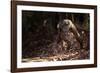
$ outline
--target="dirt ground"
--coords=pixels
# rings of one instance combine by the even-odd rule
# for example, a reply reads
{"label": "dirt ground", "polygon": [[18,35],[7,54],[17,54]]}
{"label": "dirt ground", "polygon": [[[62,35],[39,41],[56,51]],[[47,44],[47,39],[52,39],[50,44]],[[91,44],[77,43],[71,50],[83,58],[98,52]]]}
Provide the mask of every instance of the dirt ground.
{"label": "dirt ground", "polygon": [[89,59],[89,51],[87,50],[85,50],[81,49],[83,50],[79,50],[73,51],[75,50],[70,50],[70,51],[62,54],[58,54],[53,56],[43,57],[32,57],[34,58],[30,57],[32,58],[26,58],[22,59],[22,62],[39,62],[52,61],[58,61],[71,60],[76,60]]}

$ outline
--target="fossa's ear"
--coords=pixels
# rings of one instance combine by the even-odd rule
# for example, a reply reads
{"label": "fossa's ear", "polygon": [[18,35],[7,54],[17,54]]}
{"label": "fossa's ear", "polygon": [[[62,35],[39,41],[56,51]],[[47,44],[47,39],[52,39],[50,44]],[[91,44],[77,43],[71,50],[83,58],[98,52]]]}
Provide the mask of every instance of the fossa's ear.
{"label": "fossa's ear", "polygon": [[60,25],[61,24],[57,24],[57,29],[59,29]]}

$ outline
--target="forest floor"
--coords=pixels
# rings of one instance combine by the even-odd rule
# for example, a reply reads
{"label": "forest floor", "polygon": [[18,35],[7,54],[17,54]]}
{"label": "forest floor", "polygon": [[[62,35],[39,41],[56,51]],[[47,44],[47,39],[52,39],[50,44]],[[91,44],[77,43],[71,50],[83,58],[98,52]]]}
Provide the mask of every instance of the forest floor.
{"label": "forest floor", "polygon": [[[70,32],[67,36],[67,37],[70,42],[70,47],[67,46],[69,46],[68,43],[62,40],[61,39],[59,43],[56,42],[59,40],[54,39],[56,40],[52,42],[51,40],[51,43],[44,46],[38,46],[34,48],[33,47],[34,47],[35,41],[32,41],[32,44],[29,45],[33,45],[32,46],[33,49],[28,49],[31,47],[26,47],[28,48],[23,50],[25,50],[25,52],[23,52],[22,62],[38,62],[53,61],[57,61],[72,60],[78,60],[89,59],[90,57],[90,50],[88,46],[90,46],[86,43],[88,43],[88,39],[86,35],[85,37],[84,35],[82,43],[83,44],[81,49],[81,47],[80,43],[77,41],[73,33]],[[42,38],[42,40],[36,41],[39,45],[41,43],[43,44],[47,42],[48,41],[44,39],[44,43],[43,40]]]}
{"label": "forest floor", "polygon": [[31,58],[33,57],[29,58],[26,58],[22,59],[22,62],[44,62],[48,61],[46,62],[51,61],[58,61],[71,60],[76,60],[89,59],[89,50],[86,50],[83,49],[79,50],[75,50],[77,51],[71,50],[70,51],[65,53],[59,54],[53,56],[41,57],[35,57]]}

